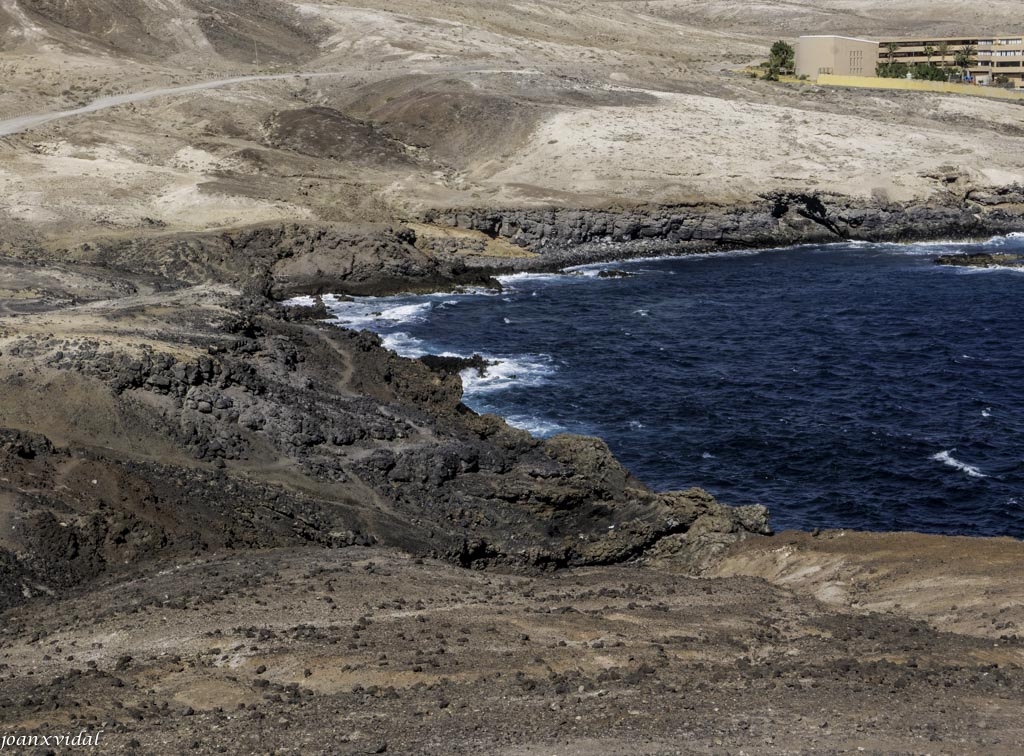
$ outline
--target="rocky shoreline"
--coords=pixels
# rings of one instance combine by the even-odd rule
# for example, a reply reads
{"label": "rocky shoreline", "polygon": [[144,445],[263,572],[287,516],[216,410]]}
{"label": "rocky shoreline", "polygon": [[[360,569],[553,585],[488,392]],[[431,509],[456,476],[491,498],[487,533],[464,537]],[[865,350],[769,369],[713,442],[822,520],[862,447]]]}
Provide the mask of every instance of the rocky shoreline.
{"label": "rocky shoreline", "polygon": [[973,267],[988,268],[997,267],[1020,268],[1024,267],[1024,256],[1016,254],[1002,254],[981,253],[975,254],[942,255],[936,258],[935,262],[940,265],[959,267]]}
{"label": "rocky shoreline", "polygon": [[[167,234],[154,233],[107,241],[98,240],[67,247],[27,243],[7,246],[10,263],[43,262],[87,266],[92,270],[152,279],[147,285],[168,288],[215,282],[278,301],[301,295],[336,294],[377,296],[405,292],[430,292],[468,286],[499,286],[492,276],[519,271],[554,271],[575,265],[662,255],[679,255],[849,241],[905,243],[949,239],[978,239],[1024,231],[1024,187],[1014,185],[926,202],[901,204],[855,199],[839,195],[774,193],[747,204],[581,208],[448,209],[423,212],[409,225],[275,223],[209,233]],[[467,234],[455,237],[418,233],[414,228],[456,229]],[[494,239],[509,243],[515,253],[491,254],[487,244]]]}
{"label": "rocky shoreline", "polygon": [[[898,203],[859,200],[841,195],[777,193],[765,195],[759,201],[740,205],[701,205],[592,209],[457,209],[426,212],[421,219],[435,225],[478,232],[489,238],[503,238],[525,249],[538,253],[539,259],[518,261],[511,265],[521,269],[571,265],[664,254],[679,254],[853,241],[903,243],[949,239],[977,239],[1024,231],[1024,187],[1009,186],[948,196],[945,201]],[[500,266],[501,260],[486,260]]]}
{"label": "rocky shoreline", "polygon": [[[772,538],[764,507],[730,508],[699,489],[655,494],[623,468],[600,439],[564,435],[542,440],[463,406],[459,369],[486,369],[484,360],[405,359],[384,348],[378,336],[330,326],[321,307],[283,307],[278,301],[301,294],[373,295],[497,284],[495,274],[670,252],[678,254],[878,235],[910,241],[906,208],[888,231],[868,220],[837,237],[835,209],[808,220],[817,205],[777,199],[743,210],[690,209],[698,225],[682,224],[678,207],[609,211],[525,211],[431,216],[523,245],[523,256],[494,258],[446,246],[399,226],[265,225],[212,234],[154,236],[61,248],[18,247],[0,262],[7,288],[0,297],[0,584],[0,720],[28,733],[75,725],[111,730],[113,753],[167,745],[200,753],[296,747],[289,733],[305,738],[306,752],[501,752],[502,744],[600,738],[600,753],[637,752],[632,723],[658,735],[641,752],[674,753],[679,704],[703,737],[744,748],[848,745],[862,713],[906,751],[922,733],[903,733],[891,707],[927,707],[943,685],[984,697],[993,686],[1019,702],[1023,615],[1013,572],[1022,544],[1006,539],[924,539],[892,533],[898,545],[881,547],[873,533],[788,534]],[[928,212],[925,236],[990,235],[1022,228],[1008,202]],[[970,733],[972,719],[921,711],[920,728],[984,748],[993,739]],[[834,708],[792,737],[778,735],[823,700]],[[979,580],[1004,598],[996,609],[979,596]],[[1017,723],[997,728],[1005,742],[1024,742]],[[915,562],[882,556],[914,543]],[[256,743],[252,723],[278,723]],[[944,566],[953,553],[964,557],[956,575]],[[328,721],[329,743],[309,741]]]}
{"label": "rocky shoreline", "polygon": [[[460,211],[434,214],[423,220],[506,238],[524,249],[523,257],[498,259],[431,249],[430,241],[403,227],[268,225],[221,233],[146,237],[51,250],[25,249],[7,264],[21,276],[61,273],[73,297],[57,290],[6,304],[22,317],[7,320],[0,343],[4,356],[6,456],[15,477],[30,467],[46,478],[84,453],[94,457],[97,438],[71,418],[76,408],[55,402],[45,423],[9,403],[32,400],[47,384],[99,392],[124,425],[147,429],[145,444],[173,449],[188,480],[221,479],[237,467],[248,498],[266,498],[269,484],[247,469],[258,459],[287,459],[316,490],[327,484],[351,500],[356,490],[372,498],[326,516],[322,497],[277,492],[281,505],[268,515],[229,505],[203,528],[234,519],[231,536],[210,543],[284,544],[265,520],[292,522],[285,530],[313,543],[383,543],[467,565],[561,566],[615,562],[639,557],[667,538],[684,541],[700,518],[721,535],[766,532],[765,513],[729,511],[703,494],[654,495],[622,469],[599,440],[566,438],[538,441],[494,418],[478,417],[463,407],[457,368],[441,360],[407,361],[383,349],[378,338],[319,324],[316,311],[283,310],[273,301],[304,294],[387,294],[475,285],[498,286],[492,275],[666,252],[677,254],[844,239],[901,240],[927,238],[1004,233],[1024,227],[1014,209],[1024,203],[1024,189],[974,195],[956,206],[859,206],[830,197],[777,195],[746,207],[636,208],[628,210]],[[97,517],[92,503],[47,495],[26,508],[15,531],[22,548],[45,557],[18,560],[4,547],[7,583],[72,584],[130,556],[152,558],[178,540],[131,508]],[[81,329],[74,305],[89,304],[88,285],[68,286],[67,280],[101,275],[120,280],[118,294],[98,289],[95,333],[81,339],[60,332]],[[146,490],[170,473],[120,443],[117,456],[99,455]],[[207,520],[216,507],[196,511],[185,484],[178,493],[159,485],[161,506]],[[111,545],[126,516],[140,535]],[[61,509],[80,513],[55,531],[53,512]],[[196,311],[178,310],[171,302],[194,299]],[[346,387],[332,386],[330,375],[348,375]]]}
{"label": "rocky shoreline", "polygon": [[[3,264],[36,296],[11,299],[1,336],[4,440],[4,467],[14,528],[0,545],[5,605],[68,589],[129,565],[217,548],[383,544],[468,567],[553,568],[622,562],[654,553],[673,553],[696,569],[737,537],[769,531],[763,508],[730,509],[700,491],[656,495],[622,468],[601,441],[567,436],[542,441],[463,407],[458,370],[443,361],[404,360],[383,348],[378,337],[320,324],[316,308],[281,309],[273,300],[308,293],[376,294],[493,283],[492,270],[418,249],[415,236],[403,228],[275,225],[217,234],[142,238],[45,251],[29,248]],[[95,467],[97,479],[115,478],[126,491],[110,500],[61,485],[68,468]],[[100,273],[120,281],[118,294],[89,287]],[[21,494],[27,480],[36,480],[37,494]],[[41,405],[37,398],[49,392],[59,399]]]}

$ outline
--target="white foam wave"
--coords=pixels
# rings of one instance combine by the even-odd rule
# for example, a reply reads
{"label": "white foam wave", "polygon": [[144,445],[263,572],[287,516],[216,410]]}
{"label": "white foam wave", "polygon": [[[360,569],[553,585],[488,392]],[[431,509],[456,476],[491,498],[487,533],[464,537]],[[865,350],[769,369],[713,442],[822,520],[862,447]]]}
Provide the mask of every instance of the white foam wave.
{"label": "white foam wave", "polygon": [[954,450],[945,450],[936,454],[931,456],[930,459],[940,462],[948,466],[961,471],[971,477],[980,478],[989,477],[981,472],[979,468],[961,461],[952,456]]}
{"label": "white foam wave", "polygon": [[423,356],[428,353],[423,341],[404,332],[397,332],[383,335],[382,336],[382,342],[384,346],[402,356],[415,358]]}
{"label": "white foam wave", "polygon": [[1005,235],[995,236],[984,242],[984,246],[1002,246],[1008,243],[1012,243],[1017,240],[1024,238],[1024,232],[1012,232]]}
{"label": "white foam wave", "polygon": [[990,408],[984,408],[981,412],[982,417],[987,418],[991,417],[992,413]]}
{"label": "white foam wave", "polygon": [[365,328],[372,330],[381,325],[392,325],[398,323],[421,322],[426,319],[431,309],[435,306],[433,301],[419,301],[397,300],[393,298],[376,298],[370,297],[340,300],[332,296],[324,297],[324,303],[333,317],[333,322],[338,325],[353,328]]}
{"label": "white foam wave", "polygon": [[528,415],[511,415],[504,418],[507,423],[512,426],[527,431],[535,436],[542,437],[548,437],[560,433],[565,432],[565,428],[556,423],[540,418]]}
{"label": "white foam wave", "polygon": [[656,273],[664,275],[674,275],[673,271],[663,271],[635,267],[639,264],[672,261],[697,260],[754,256],[771,251],[779,251],[791,249],[797,249],[802,246],[818,246],[809,244],[789,247],[784,247],[769,249],[743,249],[697,253],[687,252],[679,254],[666,254],[582,264],[565,268],[564,273],[580,275],[588,278],[596,277],[600,271],[609,269],[624,270],[633,274]]}
{"label": "white foam wave", "polygon": [[962,247],[971,243],[962,241],[964,240],[946,239],[942,240],[930,240],[913,242],[909,242],[905,244],[891,243],[886,244],[885,246],[894,246],[898,248],[909,247]]}
{"label": "white foam wave", "polygon": [[906,244],[892,244],[880,245],[903,254],[912,255],[933,255],[939,252],[948,252],[954,254],[981,252],[994,249],[999,250],[1009,245],[1019,246],[1020,239],[1024,237],[1024,233],[1014,232],[1006,235],[994,236],[984,241],[943,240],[923,241]]}
{"label": "white foam wave", "polygon": [[533,387],[542,385],[556,371],[548,355],[523,355],[512,357],[494,357],[483,355],[484,359],[496,363],[487,367],[484,375],[480,375],[478,370],[470,368],[461,372],[465,395],[470,398],[503,390],[513,387]]}
{"label": "white foam wave", "polygon": [[1020,266],[1011,266],[993,265],[984,267],[971,267],[965,266],[956,268],[957,273],[963,275],[972,275],[990,273],[998,273],[1007,272],[1019,274],[1024,274],[1024,267]]}
{"label": "white foam wave", "polygon": [[479,286],[462,286],[449,290],[418,295],[426,299],[452,299],[452,297],[465,298],[479,296],[496,296],[500,294],[497,290]]}
{"label": "white foam wave", "polygon": [[497,280],[506,288],[515,289],[517,284],[533,282],[547,282],[565,280],[568,274],[559,272],[555,273],[543,273],[519,272],[517,273],[497,276]]}
{"label": "white foam wave", "polygon": [[423,321],[432,308],[432,304],[428,302],[426,303],[419,303],[400,305],[381,310],[378,319],[395,322]]}

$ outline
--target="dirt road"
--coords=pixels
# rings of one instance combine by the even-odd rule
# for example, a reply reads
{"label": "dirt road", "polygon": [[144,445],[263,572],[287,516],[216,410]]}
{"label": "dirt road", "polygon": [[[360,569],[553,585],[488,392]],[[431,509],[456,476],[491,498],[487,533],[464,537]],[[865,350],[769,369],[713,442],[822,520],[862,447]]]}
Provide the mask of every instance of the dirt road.
{"label": "dirt road", "polygon": [[99,112],[103,110],[127,104],[143,102],[157,98],[187,94],[195,92],[228,87],[235,84],[259,81],[275,81],[302,78],[316,78],[339,77],[347,75],[343,72],[299,72],[286,74],[247,75],[207,81],[186,85],[133,92],[99,98],[80,108],[21,116],[0,121],[0,137],[20,133],[51,122]]}

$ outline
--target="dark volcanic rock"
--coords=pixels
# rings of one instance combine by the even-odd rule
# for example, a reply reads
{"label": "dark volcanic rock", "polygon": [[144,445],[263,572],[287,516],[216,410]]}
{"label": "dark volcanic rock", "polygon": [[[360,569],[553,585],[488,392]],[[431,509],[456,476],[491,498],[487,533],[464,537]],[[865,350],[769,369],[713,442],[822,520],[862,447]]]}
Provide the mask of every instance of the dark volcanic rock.
{"label": "dark volcanic rock", "polygon": [[478,354],[468,358],[454,356],[424,355],[418,359],[435,372],[443,374],[456,374],[468,369],[475,369],[481,377],[486,375],[487,367],[498,363],[486,360]]}
{"label": "dark volcanic rock", "polygon": [[938,257],[934,260],[938,265],[971,267],[1024,267],[1024,256],[1013,254],[981,253],[969,253],[965,254],[944,255]]}
{"label": "dark volcanic rock", "polygon": [[[111,341],[100,326],[95,337],[19,334],[16,321],[1,335],[4,424],[15,430],[0,436],[0,523],[6,516],[16,527],[0,536],[1,601],[11,603],[40,591],[55,591],[137,562],[172,553],[306,544],[329,548],[378,543],[472,567],[554,568],[668,555],[695,570],[735,540],[768,530],[764,508],[727,508],[700,490],[654,494],[619,464],[600,440],[567,435],[540,441],[492,416],[478,416],[463,405],[460,369],[486,369],[485,360],[405,359],[383,348],[380,337],[319,323],[324,307],[289,313],[266,298],[319,292],[370,294],[490,281],[488,271],[417,249],[413,233],[404,228],[267,225],[237,231],[84,245],[73,254],[81,263],[160,278],[164,292],[180,290],[186,307],[111,304],[94,315],[129,336]],[[1001,191],[944,205],[889,205],[824,195],[778,194],[746,207],[656,207],[610,210],[436,211],[427,220],[502,236],[540,251],[538,267],[665,250],[716,249],[849,238],[896,239],[995,233],[1021,228],[1015,193]],[[236,301],[206,289],[194,300],[185,285],[222,282],[248,292]],[[43,427],[55,442],[25,432]],[[39,402],[40,395],[61,396],[60,402]]]}
{"label": "dark volcanic rock", "polygon": [[553,208],[432,210],[424,213],[423,220],[437,225],[476,230],[491,236],[499,236],[565,263],[633,256],[654,251],[713,250],[831,242],[839,240],[904,241],[1000,234],[1024,229],[1021,211],[1024,187],[1004,187],[988,193],[972,192],[967,198],[950,196],[944,201],[900,204],[858,199],[826,193],[770,193],[757,202],[743,205],[687,205],[586,209]]}
{"label": "dark volcanic rock", "polygon": [[299,295],[336,294],[379,295],[401,291],[445,289],[462,285],[491,286],[496,284],[487,271],[468,268],[462,260],[435,257],[415,247],[416,235],[407,228],[384,226],[302,226],[294,223],[251,227],[228,233],[203,233],[92,243],[73,250],[56,250],[56,255],[96,264],[131,275],[147,273],[173,280],[177,285],[216,282],[231,284],[254,294],[280,299]]}
{"label": "dark volcanic rock", "polygon": [[314,304],[309,306],[296,305],[288,309],[287,314],[290,320],[328,320],[331,316],[321,296],[317,294]]}
{"label": "dark volcanic rock", "polygon": [[333,109],[324,107],[315,107],[278,112],[265,125],[271,147],[288,148],[307,155],[376,166],[410,167],[414,163],[407,155],[403,144],[382,134],[371,124],[355,120]]}
{"label": "dark volcanic rock", "polygon": [[[143,561],[211,550],[309,545],[329,548],[378,543],[472,567],[547,568],[617,562],[642,556],[666,538],[712,529],[724,542],[766,530],[763,509],[759,517],[723,506],[699,491],[656,495],[628,473],[600,440],[563,435],[543,442],[493,416],[478,416],[462,405],[461,368],[486,369],[485,360],[405,359],[384,348],[378,335],[285,318],[281,307],[255,298],[221,303],[200,317],[187,316],[188,331],[162,348],[119,346],[99,339],[20,338],[4,346],[11,357],[0,369],[8,424],[60,429],[60,444],[21,430],[0,432],[0,516],[11,516],[4,503],[14,501],[16,527],[0,539],[0,571],[6,586],[0,600],[10,604],[42,590],[55,592]],[[39,406],[34,397],[59,385],[62,400]],[[31,365],[40,366],[31,382],[18,375]]]}

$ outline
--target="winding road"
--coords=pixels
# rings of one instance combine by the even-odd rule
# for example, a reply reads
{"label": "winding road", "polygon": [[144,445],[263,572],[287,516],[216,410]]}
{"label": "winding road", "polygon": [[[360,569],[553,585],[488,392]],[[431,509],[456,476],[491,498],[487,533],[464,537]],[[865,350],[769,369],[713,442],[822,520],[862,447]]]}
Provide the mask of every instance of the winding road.
{"label": "winding road", "polygon": [[176,95],[228,86],[239,83],[300,78],[313,78],[343,76],[348,74],[341,72],[321,72],[317,73],[301,73],[250,75],[201,82],[193,84],[134,92],[100,98],[80,108],[21,116],[5,120],[0,120],[0,137],[20,133],[50,122],[87,114],[126,104],[141,102],[159,97]]}
{"label": "winding road", "polygon": [[[0,138],[23,132],[50,122],[87,114],[126,104],[141,102],[164,96],[170,96],[218,88],[246,82],[281,80],[299,78],[303,79],[351,76],[356,70],[319,72],[297,72],[281,74],[256,74],[213,80],[178,86],[146,90],[99,98],[84,106],[73,109],[20,116],[8,119],[0,119]],[[480,68],[473,66],[445,66],[442,70],[455,73],[539,75],[540,71],[534,68],[526,69]],[[419,72],[432,71],[433,67],[420,65],[413,69],[403,67],[385,66],[357,70],[362,74],[378,74],[414,70]]]}

